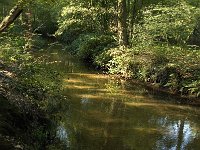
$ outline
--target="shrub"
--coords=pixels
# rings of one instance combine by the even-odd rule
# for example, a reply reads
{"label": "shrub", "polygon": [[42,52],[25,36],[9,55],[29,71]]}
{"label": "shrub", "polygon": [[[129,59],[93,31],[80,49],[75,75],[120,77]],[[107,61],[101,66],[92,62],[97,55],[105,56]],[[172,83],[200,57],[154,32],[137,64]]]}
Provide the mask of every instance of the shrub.
{"label": "shrub", "polygon": [[72,52],[76,53],[77,56],[82,59],[85,60],[92,62],[94,61],[96,56],[97,56],[106,48],[113,46],[115,43],[115,41],[111,35],[105,35],[91,34],[88,34],[84,35],[80,35],[79,38],[74,41],[69,48],[70,48]]}

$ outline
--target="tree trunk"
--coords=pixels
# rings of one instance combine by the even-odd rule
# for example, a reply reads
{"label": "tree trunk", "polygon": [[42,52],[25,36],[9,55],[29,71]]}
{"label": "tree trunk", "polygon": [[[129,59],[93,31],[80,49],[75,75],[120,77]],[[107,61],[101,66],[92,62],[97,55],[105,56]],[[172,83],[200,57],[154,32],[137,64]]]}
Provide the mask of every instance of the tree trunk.
{"label": "tree trunk", "polygon": [[19,6],[21,5],[16,5],[16,6],[12,8],[8,16],[6,16],[0,24],[0,33],[4,31],[5,29],[9,27],[9,25],[13,23],[22,12],[24,10]]}
{"label": "tree trunk", "polygon": [[128,45],[128,40],[127,25],[127,13],[126,0],[118,0],[118,28],[119,44],[121,48],[121,46],[123,47],[127,47]]}
{"label": "tree trunk", "polygon": [[133,39],[131,38],[133,38],[134,24],[135,23],[137,22],[137,18],[139,14],[139,10],[143,7],[143,0],[134,0],[134,2],[132,4],[130,17],[129,26],[130,31],[129,32],[129,38]]}

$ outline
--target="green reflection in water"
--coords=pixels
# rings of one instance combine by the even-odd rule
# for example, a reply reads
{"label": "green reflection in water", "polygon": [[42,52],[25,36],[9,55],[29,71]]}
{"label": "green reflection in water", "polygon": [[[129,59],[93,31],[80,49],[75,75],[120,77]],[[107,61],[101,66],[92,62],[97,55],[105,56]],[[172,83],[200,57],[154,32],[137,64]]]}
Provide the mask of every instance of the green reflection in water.
{"label": "green reflection in water", "polygon": [[114,79],[114,76],[103,75],[93,71],[89,68],[84,67],[84,65],[69,55],[56,51],[52,48],[50,56],[49,62],[54,63],[59,71],[63,72],[64,76],[63,82],[65,89],[64,94],[68,97],[68,101],[63,101],[56,116],[59,116],[57,131],[57,135],[64,143],[64,147],[67,149],[90,150],[124,150],[155,149],[159,150],[164,149],[189,149],[200,150],[200,112],[199,108],[191,107],[190,106],[177,104],[177,101],[181,101],[168,96],[163,96],[158,93],[159,96],[150,94],[146,89],[139,85],[133,85],[121,79]]}

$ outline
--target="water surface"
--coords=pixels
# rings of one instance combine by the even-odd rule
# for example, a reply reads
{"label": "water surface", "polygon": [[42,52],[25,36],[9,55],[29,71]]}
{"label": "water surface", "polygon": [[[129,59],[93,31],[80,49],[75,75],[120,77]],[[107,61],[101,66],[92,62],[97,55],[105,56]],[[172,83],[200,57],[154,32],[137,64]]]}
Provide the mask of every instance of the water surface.
{"label": "water surface", "polygon": [[200,150],[200,109],[197,107],[193,107],[186,105],[182,105],[178,102],[182,101],[160,93],[152,94],[143,87],[139,85],[128,82],[121,79],[117,79],[111,76],[99,74],[92,69],[87,67],[77,59],[61,51],[57,51],[52,49],[48,54],[50,57],[49,61],[55,64],[58,71],[62,72],[64,77],[63,81],[64,85],[64,94],[68,99],[60,104],[60,109],[56,115],[58,119],[57,136],[63,143],[62,149],[93,150],[147,150],[152,149],[161,150],[178,150],[183,149],[196,150]]}

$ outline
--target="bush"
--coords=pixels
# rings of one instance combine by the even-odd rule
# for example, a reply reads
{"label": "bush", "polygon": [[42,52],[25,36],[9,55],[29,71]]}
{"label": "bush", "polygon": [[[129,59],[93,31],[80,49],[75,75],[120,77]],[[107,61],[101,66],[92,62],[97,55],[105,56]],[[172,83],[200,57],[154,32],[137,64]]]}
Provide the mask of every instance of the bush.
{"label": "bush", "polygon": [[70,47],[69,47],[71,51],[75,53],[78,57],[86,61],[93,62],[94,62],[95,58],[106,48],[113,46],[115,43],[115,41],[111,35],[105,35],[91,34],[88,34],[84,35],[80,35],[78,39],[77,39],[73,42],[72,43]]}

